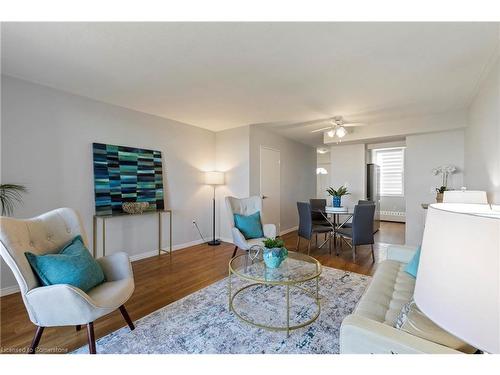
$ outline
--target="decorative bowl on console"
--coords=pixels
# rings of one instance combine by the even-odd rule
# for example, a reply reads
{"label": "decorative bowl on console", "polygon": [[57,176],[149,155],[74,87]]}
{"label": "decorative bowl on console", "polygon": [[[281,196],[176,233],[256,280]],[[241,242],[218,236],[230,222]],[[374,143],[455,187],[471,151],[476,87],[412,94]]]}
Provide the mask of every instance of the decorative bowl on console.
{"label": "decorative bowl on console", "polygon": [[122,204],[122,208],[124,212],[131,214],[140,214],[144,212],[149,206],[149,202],[126,202]]}

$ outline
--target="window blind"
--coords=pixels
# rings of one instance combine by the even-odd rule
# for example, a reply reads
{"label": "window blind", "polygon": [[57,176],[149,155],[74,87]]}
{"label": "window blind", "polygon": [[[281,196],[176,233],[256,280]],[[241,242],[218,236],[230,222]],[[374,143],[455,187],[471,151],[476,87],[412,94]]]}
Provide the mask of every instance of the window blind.
{"label": "window blind", "polygon": [[373,151],[375,156],[374,161],[380,168],[380,195],[385,196],[404,196],[404,147],[397,147],[399,148],[379,149]]}

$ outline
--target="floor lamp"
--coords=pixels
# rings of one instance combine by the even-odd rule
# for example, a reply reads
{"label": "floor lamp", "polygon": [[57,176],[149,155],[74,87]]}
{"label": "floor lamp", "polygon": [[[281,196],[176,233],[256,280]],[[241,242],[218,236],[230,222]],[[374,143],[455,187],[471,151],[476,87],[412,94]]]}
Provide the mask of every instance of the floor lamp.
{"label": "floor lamp", "polygon": [[213,171],[205,172],[205,183],[213,186],[213,233],[212,240],[207,242],[208,245],[213,246],[217,246],[221,244],[220,240],[216,239],[216,202],[215,197],[216,189],[217,185],[224,185],[224,172]]}

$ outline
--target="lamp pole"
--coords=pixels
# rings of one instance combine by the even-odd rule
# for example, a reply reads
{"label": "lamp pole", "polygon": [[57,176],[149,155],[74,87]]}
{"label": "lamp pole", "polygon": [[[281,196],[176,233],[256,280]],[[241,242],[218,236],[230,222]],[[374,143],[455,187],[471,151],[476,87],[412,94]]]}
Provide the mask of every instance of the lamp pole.
{"label": "lamp pole", "polygon": [[220,240],[216,239],[216,189],[217,185],[224,185],[224,173],[219,171],[211,171],[209,172],[205,172],[205,183],[208,185],[212,185],[213,189],[212,210],[213,216],[212,214],[213,224],[212,239],[206,243],[211,246],[217,246],[221,244]]}
{"label": "lamp pole", "polygon": [[215,225],[216,217],[215,213],[216,207],[215,195],[216,191],[216,186],[214,183],[213,188],[213,237],[211,241],[207,242],[209,246],[217,246],[221,244],[220,240],[217,240],[216,237],[216,223]]}

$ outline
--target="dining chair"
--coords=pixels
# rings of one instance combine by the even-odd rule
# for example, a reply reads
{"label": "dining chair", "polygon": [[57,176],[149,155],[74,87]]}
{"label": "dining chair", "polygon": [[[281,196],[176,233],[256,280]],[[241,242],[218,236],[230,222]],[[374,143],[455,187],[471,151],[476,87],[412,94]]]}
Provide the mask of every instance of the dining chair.
{"label": "dining chair", "polygon": [[[333,229],[331,226],[313,224],[311,212],[311,207],[310,203],[306,202],[297,202],[297,206],[299,215],[299,222],[297,243],[296,248],[299,252],[300,242],[301,237],[308,240],[308,256],[310,253],[311,245],[311,241],[313,233],[325,233],[329,235],[332,233]],[[329,244],[329,250],[331,255],[331,237],[330,235]]]}
{"label": "dining chair", "polygon": [[329,226],[330,224],[325,218],[321,212],[318,211],[324,211],[327,204],[327,203],[326,199],[310,199],[309,202],[311,206],[311,208],[312,214],[311,212],[312,220],[313,224],[318,225],[325,225]]}
{"label": "dining chair", "polygon": [[246,239],[241,232],[235,225],[234,218],[234,214],[238,214],[246,216],[259,212],[262,214],[262,198],[259,196],[253,196],[245,198],[239,198],[228,196],[225,199],[229,222],[230,222],[233,241],[235,247],[232,256],[233,258],[236,254],[239,247],[242,250],[248,251],[252,246],[257,245],[263,246],[263,241],[267,238],[275,238],[277,234],[276,225],[274,224],[263,224],[262,229],[264,236],[263,238]]}
{"label": "dining chair", "polygon": [[[344,242],[345,242],[352,248],[353,262],[356,262],[356,251],[358,246],[365,245],[371,245],[372,260],[375,262],[374,247],[373,249],[374,240],[373,225],[375,209],[375,204],[357,204],[354,208],[352,223],[352,227],[343,227],[336,230],[336,234],[340,236]],[[351,243],[347,242],[346,238],[350,239]]]}
{"label": "dining chair", "polygon": [[[368,200],[358,200],[358,205],[368,205],[370,204],[374,205],[375,203],[374,201]],[[352,226],[352,222],[346,222],[348,223],[343,223],[345,224],[341,227],[347,228],[351,228]]]}
{"label": "dining chair", "polygon": [[76,211],[69,208],[60,208],[30,219],[16,219],[8,217],[0,217],[0,254],[13,273],[19,285],[22,298],[31,321],[37,328],[27,353],[34,354],[46,327],[65,326],[75,326],[78,331],[82,325],[87,325],[89,351],[92,355],[96,353],[94,330],[94,321],[118,309],[132,331],[135,327],[126,310],[124,304],[131,296],[134,290],[134,278],[128,255],[123,252],[116,253],[97,259],[105,275],[105,282],[86,292],[69,284],[60,284],[43,286],[33,271],[25,255],[26,251],[39,255],[54,254],[78,235],[82,237],[84,244],[88,247],[87,238],[80,218]]}

